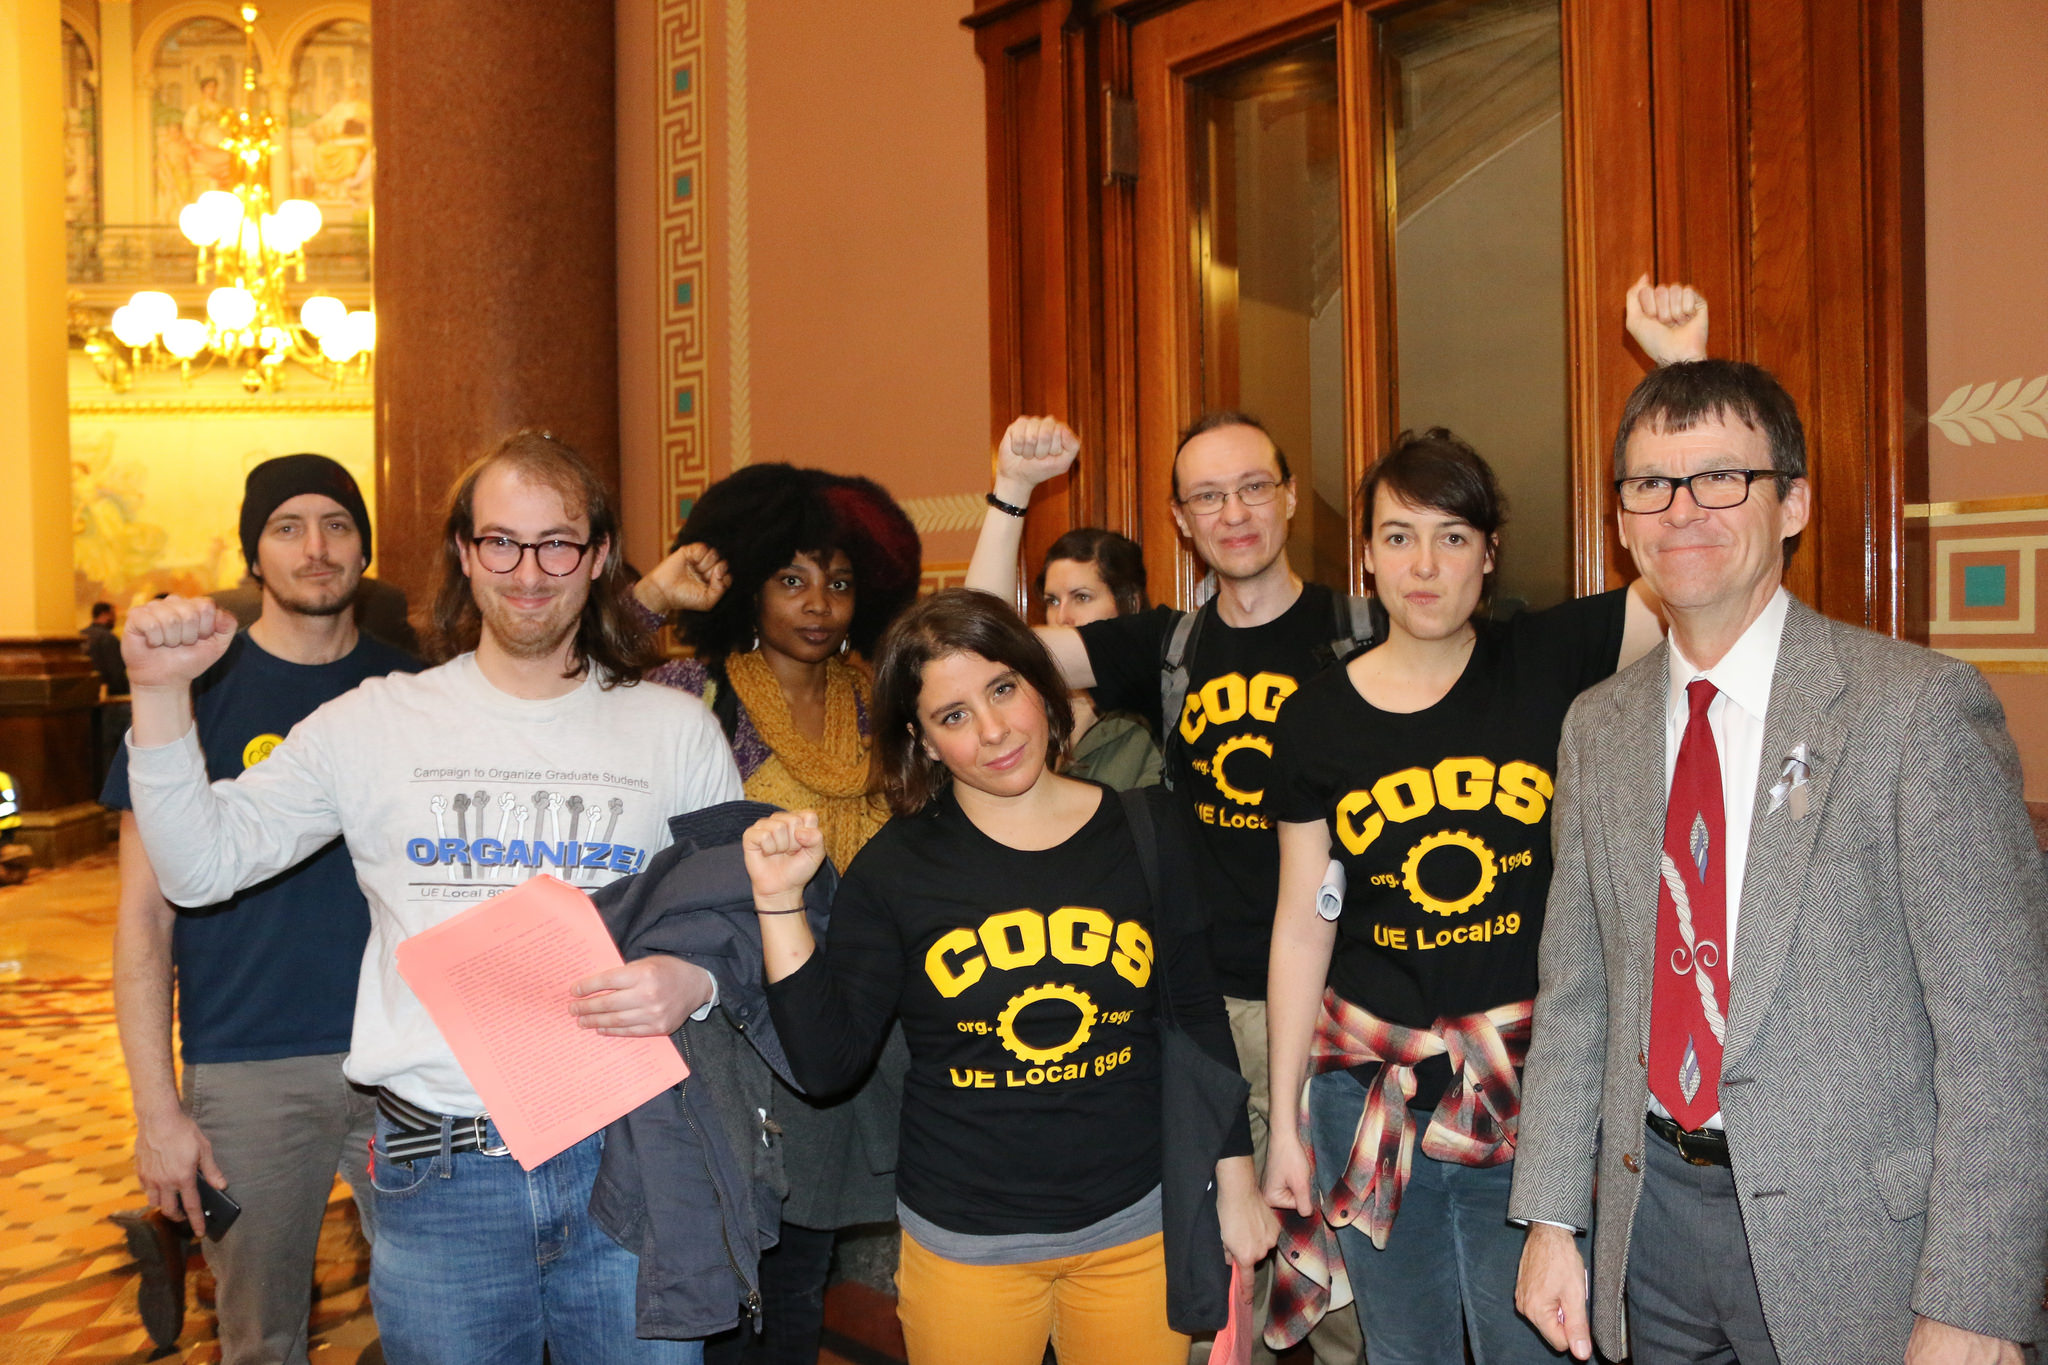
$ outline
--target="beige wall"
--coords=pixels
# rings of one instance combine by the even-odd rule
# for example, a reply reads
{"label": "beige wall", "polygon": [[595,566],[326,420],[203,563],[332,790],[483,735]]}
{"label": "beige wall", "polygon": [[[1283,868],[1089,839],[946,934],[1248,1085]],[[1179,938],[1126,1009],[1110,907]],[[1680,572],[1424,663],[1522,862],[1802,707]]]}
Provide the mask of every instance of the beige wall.
{"label": "beige wall", "polygon": [[[2048,439],[2041,433],[2048,392],[2022,407],[2026,384],[1999,405],[2008,383],[2048,375],[2048,272],[2041,257],[2048,240],[2048,81],[2048,5],[2038,0],[1925,0],[1926,216],[1929,408],[1936,415],[1929,432],[1929,490],[1933,502],[2023,498],[2048,506]],[[2029,800],[2048,801],[2048,672],[1999,671],[2002,665],[1986,664],[2025,762]],[[1971,410],[1980,414],[1976,430],[1955,418]],[[1957,406],[1948,400],[1967,385],[1970,393]],[[1985,409],[1997,409],[2005,421],[1993,422]],[[1974,404],[1984,385],[1998,386]]]}
{"label": "beige wall", "polygon": [[[683,499],[740,462],[782,460],[871,476],[904,500],[924,533],[927,565],[964,562],[979,515],[961,515],[959,495],[985,492],[989,416],[987,244],[981,68],[960,19],[964,0],[904,0],[886,5],[820,5],[789,0],[618,0],[620,39],[622,453],[629,553],[644,566],[658,556]],[[675,304],[675,284],[694,271],[688,311]],[[689,421],[676,415],[678,388],[693,387]],[[702,386],[689,379],[693,346],[703,352]],[[690,67],[689,92],[679,95],[675,71]],[[677,199],[684,170],[691,174],[689,204]],[[709,459],[687,468],[700,441]]]}

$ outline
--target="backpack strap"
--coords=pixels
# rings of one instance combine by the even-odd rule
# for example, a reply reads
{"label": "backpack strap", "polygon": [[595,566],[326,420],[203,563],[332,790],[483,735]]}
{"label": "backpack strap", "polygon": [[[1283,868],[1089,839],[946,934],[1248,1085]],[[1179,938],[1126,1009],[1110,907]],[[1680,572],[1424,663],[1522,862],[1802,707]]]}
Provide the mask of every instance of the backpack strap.
{"label": "backpack strap", "polygon": [[1326,646],[1319,646],[1316,652],[1320,664],[1342,664],[1385,638],[1387,627],[1384,606],[1372,595],[1339,596],[1332,593],[1332,638]]}
{"label": "backpack strap", "polygon": [[1193,656],[1203,618],[1214,610],[1213,601],[1182,614],[1166,638],[1161,661],[1161,729],[1160,742],[1163,756],[1161,784],[1171,789],[1173,783],[1174,760],[1179,744],[1180,717],[1190,686],[1188,662]]}

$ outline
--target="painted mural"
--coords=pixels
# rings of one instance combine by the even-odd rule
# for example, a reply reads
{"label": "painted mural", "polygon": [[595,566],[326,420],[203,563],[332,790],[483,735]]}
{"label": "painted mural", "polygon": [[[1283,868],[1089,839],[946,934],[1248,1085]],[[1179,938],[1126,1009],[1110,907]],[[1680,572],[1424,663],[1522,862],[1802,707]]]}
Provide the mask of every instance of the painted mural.
{"label": "painted mural", "polygon": [[169,411],[149,414],[73,414],[71,428],[75,593],[82,622],[92,601],[109,600],[122,612],[165,591],[190,596],[236,585],[245,573],[238,533],[239,506],[248,469],[273,456],[309,450],[331,455],[353,473],[374,507],[373,433],[368,411],[275,410],[228,416]]}
{"label": "painted mural", "polygon": [[153,69],[152,144],[155,171],[154,222],[174,224],[181,209],[205,191],[229,188],[232,173],[220,116],[239,100],[246,54],[241,30],[219,19],[197,18],[180,25],[159,45]]}
{"label": "painted mural", "polygon": [[289,124],[292,195],[316,202],[328,223],[350,222],[365,214],[370,207],[375,161],[371,102],[371,46],[369,25],[353,19],[324,24],[301,46],[294,65]]}
{"label": "painted mural", "polygon": [[91,223],[100,218],[98,96],[98,78],[87,43],[68,23],[62,26],[63,46],[65,211],[67,225]]}

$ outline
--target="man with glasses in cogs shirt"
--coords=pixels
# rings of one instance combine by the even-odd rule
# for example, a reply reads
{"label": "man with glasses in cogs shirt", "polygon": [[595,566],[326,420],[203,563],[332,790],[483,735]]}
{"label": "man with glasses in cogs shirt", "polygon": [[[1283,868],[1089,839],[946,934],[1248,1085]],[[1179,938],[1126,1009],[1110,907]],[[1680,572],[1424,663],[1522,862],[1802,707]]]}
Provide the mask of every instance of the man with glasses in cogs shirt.
{"label": "man with glasses in cogs shirt", "polygon": [[[193,729],[189,685],[227,648],[235,624],[210,601],[168,598],[133,611],[123,641],[135,701],[128,770],[135,818],[165,896],[174,904],[207,905],[292,866],[338,836],[345,839],[372,918],[345,1073],[378,1093],[371,1293],[386,1356],[395,1363],[541,1358],[696,1364],[701,1344],[635,1337],[636,1256],[602,1232],[588,1210],[602,1144],[597,1134],[528,1172],[510,1158],[452,1050],[394,966],[397,943],[543,871],[588,889],[635,871],[670,840],[668,818],[742,795],[729,747],[715,720],[697,699],[672,688],[634,686],[652,654],[628,602],[616,517],[604,487],[573,450],[541,434],[521,433],[466,471],[450,504],[434,618],[447,661],[421,674],[373,680],[318,709],[239,779],[210,786]],[[668,1035],[715,1001],[715,983],[701,966],[655,954],[573,983],[572,1011],[584,1026],[618,1036]]]}
{"label": "man with glasses in cogs shirt", "polygon": [[[1361,603],[1297,576],[1284,553],[1297,495],[1285,456],[1255,417],[1222,411],[1203,418],[1184,435],[1174,461],[1172,516],[1216,581],[1215,597],[1192,615],[1162,606],[1077,627],[1040,627],[1040,633],[1071,687],[1092,689],[1098,711],[1134,711],[1154,725],[1166,757],[1165,781],[1186,796],[1197,824],[1214,964],[1223,989],[1241,1065],[1252,1087],[1252,1133],[1262,1167],[1266,1142],[1266,970],[1278,872],[1278,842],[1265,807],[1274,722],[1285,699],[1316,671],[1365,643],[1370,631]],[[995,487],[967,579],[968,586],[1013,599],[1023,510],[1035,485],[1066,470],[1079,447],[1072,432],[1052,418],[1020,418],[1006,433],[997,453]],[[1310,1339],[1319,1363],[1351,1365],[1361,1350],[1355,1316],[1332,1314]]]}

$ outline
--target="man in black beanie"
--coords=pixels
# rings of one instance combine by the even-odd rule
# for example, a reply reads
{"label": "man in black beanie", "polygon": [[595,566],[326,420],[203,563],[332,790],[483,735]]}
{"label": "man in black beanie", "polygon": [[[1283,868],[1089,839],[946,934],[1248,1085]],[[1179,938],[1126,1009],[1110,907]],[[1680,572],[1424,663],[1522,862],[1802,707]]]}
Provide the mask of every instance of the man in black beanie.
{"label": "man in black beanie", "polygon": [[[144,1271],[138,1306],[153,1340],[168,1346],[182,1329],[184,1239],[203,1229],[198,1182],[225,1188],[244,1210],[234,1227],[209,1248],[224,1362],[302,1363],[307,1359],[309,1293],[321,1222],[337,1168],[351,1182],[367,1215],[364,1162],[374,1120],[374,1100],[342,1077],[370,916],[347,851],[339,841],[287,873],[197,914],[176,914],[162,893],[129,809],[127,750],[123,745],[101,800],[122,811],[120,900],[114,949],[115,1003],[137,1121],[136,1166],[154,1213],[117,1216]],[[366,679],[419,669],[415,659],[358,632],[353,606],[372,549],[367,509],[354,478],[327,456],[296,454],[266,461],[249,472],[240,522],[242,544],[261,602],[250,623],[192,689],[209,778],[232,778],[260,762],[302,718]],[[172,1061],[171,1018],[174,976],[184,1065],[182,1093]]]}
{"label": "man in black beanie", "polygon": [[[366,505],[354,477],[339,463],[323,455],[301,453],[270,459],[248,473],[239,525],[240,541],[250,574],[241,586],[208,594],[245,625],[258,621],[265,601],[257,552],[259,538],[267,520],[279,505],[304,494],[320,494],[347,511],[361,532],[363,560],[366,566],[372,554],[371,532]],[[360,630],[408,654],[418,652],[419,640],[407,617],[407,601],[402,589],[359,574],[350,600]]]}

